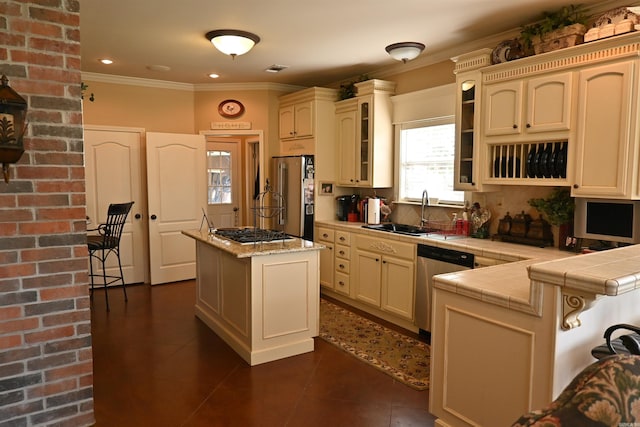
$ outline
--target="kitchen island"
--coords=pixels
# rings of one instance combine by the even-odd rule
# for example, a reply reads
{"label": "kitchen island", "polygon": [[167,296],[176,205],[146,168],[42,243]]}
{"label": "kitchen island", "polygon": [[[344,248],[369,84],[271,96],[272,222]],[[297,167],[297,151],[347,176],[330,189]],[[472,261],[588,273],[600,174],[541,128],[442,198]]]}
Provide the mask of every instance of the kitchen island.
{"label": "kitchen island", "polygon": [[603,333],[607,327],[617,323],[640,324],[640,244],[607,251],[548,261],[528,260],[476,270],[439,275],[434,277],[430,412],[438,417],[437,426],[487,426],[510,425],[523,413],[544,407],[554,400],[582,369],[595,361],[590,353],[591,349],[603,343]]}
{"label": "kitchen island", "polygon": [[267,242],[240,244],[204,231],[186,230],[181,233],[196,240],[196,316],[206,324],[252,366],[308,352],[314,351],[314,338],[319,332],[319,252],[324,246],[296,238]]}

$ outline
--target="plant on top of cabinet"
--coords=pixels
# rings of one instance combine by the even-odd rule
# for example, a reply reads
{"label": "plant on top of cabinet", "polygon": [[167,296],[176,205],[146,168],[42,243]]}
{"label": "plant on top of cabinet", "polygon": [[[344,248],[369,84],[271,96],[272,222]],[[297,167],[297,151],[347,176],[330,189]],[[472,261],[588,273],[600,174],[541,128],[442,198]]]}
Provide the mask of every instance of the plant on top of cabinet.
{"label": "plant on top of cabinet", "polygon": [[352,98],[356,96],[357,92],[356,83],[357,83],[369,80],[369,76],[367,74],[363,74],[356,80],[352,81],[348,83],[341,84],[339,90],[339,100],[343,100]]}
{"label": "plant on top of cabinet", "polygon": [[523,26],[521,33],[521,38],[525,47],[529,49],[533,47],[535,54],[543,53],[576,45],[583,42],[586,31],[585,25],[588,17],[584,14],[582,5],[570,5],[565,6],[554,12],[543,12],[543,18],[539,23]]}

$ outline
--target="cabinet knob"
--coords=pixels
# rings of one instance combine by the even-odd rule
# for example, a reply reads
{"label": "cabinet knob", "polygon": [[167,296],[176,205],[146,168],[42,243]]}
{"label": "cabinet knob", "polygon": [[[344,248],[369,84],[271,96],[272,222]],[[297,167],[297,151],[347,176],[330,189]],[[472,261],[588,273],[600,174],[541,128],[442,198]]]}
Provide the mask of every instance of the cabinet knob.
{"label": "cabinet knob", "polygon": [[531,128],[531,124],[527,123],[526,126],[527,128]]}
{"label": "cabinet knob", "polygon": [[340,264],[339,267],[340,269],[344,269],[346,267],[342,264]]}
{"label": "cabinet knob", "polygon": [[578,184],[574,184],[573,187],[574,188],[576,189],[580,187],[579,186]]}
{"label": "cabinet knob", "polygon": [[345,285],[344,282],[340,281],[337,283],[341,286],[344,286]]}
{"label": "cabinet knob", "polygon": [[383,261],[383,264],[386,264],[386,261]]}
{"label": "cabinet knob", "polygon": [[323,233],[323,235],[321,235],[325,238],[328,238],[328,234],[327,233]]}
{"label": "cabinet knob", "polygon": [[517,129],[518,128],[517,124],[513,124],[513,129]]}
{"label": "cabinet knob", "polygon": [[379,262],[379,259],[377,258],[374,260],[377,262]]}
{"label": "cabinet knob", "polygon": [[153,213],[150,217],[151,220],[156,220],[157,218],[158,217],[154,214]]}
{"label": "cabinet knob", "polygon": [[345,255],[345,253],[342,249],[339,253],[341,254],[339,255]]}

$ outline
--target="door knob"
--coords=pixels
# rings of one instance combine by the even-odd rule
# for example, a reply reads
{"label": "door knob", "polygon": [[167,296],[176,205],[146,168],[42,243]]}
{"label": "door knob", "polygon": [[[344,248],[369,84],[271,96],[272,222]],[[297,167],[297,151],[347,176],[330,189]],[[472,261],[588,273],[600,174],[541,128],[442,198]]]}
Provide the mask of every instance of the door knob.
{"label": "door knob", "polygon": [[158,217],[154,214],[153,213],[150,217],[151,220],[156,220],[157,218]]}

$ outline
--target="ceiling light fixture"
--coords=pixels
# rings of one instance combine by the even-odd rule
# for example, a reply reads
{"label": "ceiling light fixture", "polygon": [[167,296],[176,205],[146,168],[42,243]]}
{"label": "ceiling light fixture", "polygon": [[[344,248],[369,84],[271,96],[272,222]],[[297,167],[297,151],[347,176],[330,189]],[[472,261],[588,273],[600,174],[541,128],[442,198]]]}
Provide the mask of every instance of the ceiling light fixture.
{"label": "ceiling light fixture", "polygon": [[234,60],[236,55],[241,55],[246,53],[254,47],[261,39],[256,35],[245,31],[228,29],[224,29],[222,30],[216,30],[208,32],[205,36],[220,51],[225,54],[230,55]]}
{"label": "ceiling light fixture", "polygon": [[425,49],[425,45],[421,43],[417,42],[402,42],[398,43],[395,43],[387,46],[385,49],[392,58],[405,63],[410,60],[415,59]]}
{"label": "ceiling light fixture", "polygon": [[113,60],[105,58],[106,59],[100,59],[100,62],[103,64],[108,65],[113,64]]}

